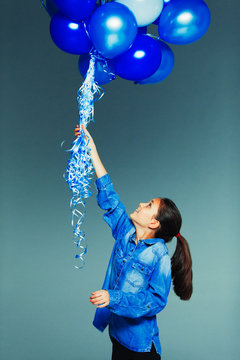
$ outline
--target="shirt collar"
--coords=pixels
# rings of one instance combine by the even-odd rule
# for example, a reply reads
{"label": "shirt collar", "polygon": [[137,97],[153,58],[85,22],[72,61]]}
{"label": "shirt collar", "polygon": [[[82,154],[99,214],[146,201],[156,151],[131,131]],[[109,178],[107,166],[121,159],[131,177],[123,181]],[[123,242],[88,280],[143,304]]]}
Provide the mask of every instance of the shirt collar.
{"label": "shirt collar", "polygon": [[[157,242],[161,242],[161,243],[165,244],[165,240],[161,238],[151,238],[147,239],[139,239],[146,243],[151,245],[157,243]],[[134,225],[131,229],[129,235],[130,233],[130,241],[134,242],[135,244],[136,234],[136,230]]]}

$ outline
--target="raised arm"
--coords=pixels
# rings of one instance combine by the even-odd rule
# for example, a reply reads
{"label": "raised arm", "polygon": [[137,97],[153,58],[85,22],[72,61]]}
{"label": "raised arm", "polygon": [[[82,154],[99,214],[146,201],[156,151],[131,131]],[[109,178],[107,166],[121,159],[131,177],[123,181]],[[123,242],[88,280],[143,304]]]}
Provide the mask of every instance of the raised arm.
{"label": "raised arm", "polygon": [[[134,225],[132,223],[126,211],[125,207],[122,203],[119,196],[115,190],[111,179],[109,174],[108,174],[101,161],[97,151],[96,146],[90,134],[83,125],[83,129],[85,134],[85,138],[88,142],[88,138],[89,136],[89,141],[88,145],[91,150],[91,155],[97,178],[95,181],[95,185],[97,190],[97,201],[100,208],[107,211],[102,217],[112,230],[112,234],[115,240],[121,240],[124,246],[124,235],[126,235]],[[80,135],[78,124],[75,129],[75,136]]]}
{"label": "raised arm", "polygon": [[[88,131],[85,126],[82,125],[85,135],[84,137],[87,142],[89,136],[89,141],[88,146],[90,147],[91,151],[91,156],[93,165],[95,169],[95,171],[97,178],[99,178],[106,174],[107,172],[103,165],[99,156],[98,153],[96,146],[92,137]],[[80,135],[79,125],[77,125],[74,132],[76,137]]]}

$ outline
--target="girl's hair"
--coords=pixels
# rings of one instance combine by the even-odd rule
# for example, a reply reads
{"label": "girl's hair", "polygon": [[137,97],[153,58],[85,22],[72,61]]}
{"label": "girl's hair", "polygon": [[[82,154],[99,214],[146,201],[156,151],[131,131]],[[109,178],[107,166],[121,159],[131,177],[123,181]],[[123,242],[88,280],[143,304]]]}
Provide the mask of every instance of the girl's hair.
{"label": "girl's hair", "polygon": [[[171,267],[173,286],[174,291],[178,297],[179,296],[181,300],[189,300],[192,294],[193,290],[192,280],[193,276],[192,271],[192,261],[189,246],[186,239],[180,234],[177,239],[177,244],[176,249],[171,259]],[[182,218],[180,213],[177,207],[173,201],[168,198],[159,198],[162,200],[160,205],[156,219],[160,222],[161,225],[159,230],[156,230],[155,237],[164,239],[166,243],[172,240],[172,238],[178,234],[180,230],[182,223]]]}

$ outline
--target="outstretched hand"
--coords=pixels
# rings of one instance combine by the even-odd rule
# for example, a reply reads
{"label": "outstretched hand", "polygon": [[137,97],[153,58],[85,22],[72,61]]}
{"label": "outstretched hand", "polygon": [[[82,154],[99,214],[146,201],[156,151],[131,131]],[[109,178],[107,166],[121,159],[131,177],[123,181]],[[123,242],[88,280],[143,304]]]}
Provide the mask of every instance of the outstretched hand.
{"label": "outstretched hand", "polygon": [[[109,294],[107,290],[99,290],[91,293],[92,295],[89,300],[93,305],[98,305],[97,308],[101,308],[106,306],[110,303]],[[103,304],[101,305],[98,304]]]}
{"label": "outstretched hand", "polygon": [[[88,144],[88,148],[89,146],[91,150],[96,147],[93,139],[89,132],[83,124],[82,125],[82,129],[84,132],[84,138],[85,140]],[[77,124],[74,131],[75,137],[78,137],[80,134],[79,124],[78,126]],[[89,143],[88,143],[88,139],[89,139]]]}

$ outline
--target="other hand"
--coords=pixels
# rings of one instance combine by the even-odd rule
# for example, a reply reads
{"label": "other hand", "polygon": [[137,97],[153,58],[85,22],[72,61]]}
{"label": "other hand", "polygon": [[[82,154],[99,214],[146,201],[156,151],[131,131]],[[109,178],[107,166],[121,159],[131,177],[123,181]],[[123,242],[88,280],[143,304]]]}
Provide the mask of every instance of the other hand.
{"label": "other hand", "polygon": [[[93,305],[98,305],[97,308],[101,308],[106,306],[110,303],[109,294],[107,290],[99,290],[91,293],[92,295],[89,300]],[[98,304],[103,304],[101,305]]]}

